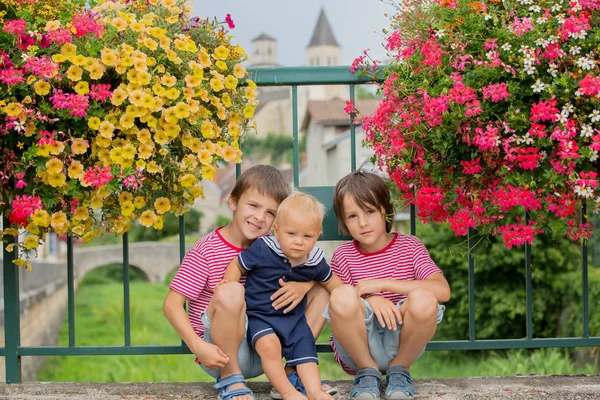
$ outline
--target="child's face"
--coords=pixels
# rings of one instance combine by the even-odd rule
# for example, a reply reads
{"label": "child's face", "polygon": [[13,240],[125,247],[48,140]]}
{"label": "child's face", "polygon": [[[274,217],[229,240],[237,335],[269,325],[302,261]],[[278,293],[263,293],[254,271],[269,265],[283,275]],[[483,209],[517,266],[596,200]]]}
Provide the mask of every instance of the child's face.
{"label": "child's face", "polygon": [[359,206],[351,195],[346,194],[343,200],[344,222],[349,232],[353,238],[359,242],[361,249],[370,252],[379,250],[384,247],[387,240],[386,222],[383,209],[378,209],[372,205],[368,205],[367,209],[364,209]]}
{"label": "child's face", "polygon": [[233,219],[234,224],[239,230],[244,238],[251,241],[269,232],[273,224],[278,206],[278,202],[272,198],[261,194],[253,187],[243,192],[236,204],[235,199],[229,198],[229,207],[234,213]]}
{"label": "child's face", "polygon": [[308,255],[315,245],[322,232],[321,223],[315,218],[304,218],[297,213],[288,211],[279,217],[277,222],[274,227],[274,233],[280,245],[283,252],[293,265],[297,265],[306,261]]}

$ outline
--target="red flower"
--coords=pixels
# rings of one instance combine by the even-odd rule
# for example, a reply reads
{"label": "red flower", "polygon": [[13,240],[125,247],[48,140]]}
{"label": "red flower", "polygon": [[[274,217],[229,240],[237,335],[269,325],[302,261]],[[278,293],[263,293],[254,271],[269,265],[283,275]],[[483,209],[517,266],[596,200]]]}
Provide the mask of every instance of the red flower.
{"label": "red flower", "polygon": [[229,25],[227,26],[231,29],[235,28],[235,25],[231,17],[231,14],[227,14],[226,17],[225,22]]}

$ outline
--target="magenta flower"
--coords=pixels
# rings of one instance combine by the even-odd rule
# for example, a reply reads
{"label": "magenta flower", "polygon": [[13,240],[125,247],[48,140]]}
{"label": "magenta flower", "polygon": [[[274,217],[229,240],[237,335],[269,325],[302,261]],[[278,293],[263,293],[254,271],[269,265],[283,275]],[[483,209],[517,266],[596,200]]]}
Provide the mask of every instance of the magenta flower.
{"label": "magenta flower", "polygon": [[227,14],[225,20],[225,22],[229,25],[227,26],[231,29],[235,28],[235,26],[234,22],[231,17],[231,14]]}

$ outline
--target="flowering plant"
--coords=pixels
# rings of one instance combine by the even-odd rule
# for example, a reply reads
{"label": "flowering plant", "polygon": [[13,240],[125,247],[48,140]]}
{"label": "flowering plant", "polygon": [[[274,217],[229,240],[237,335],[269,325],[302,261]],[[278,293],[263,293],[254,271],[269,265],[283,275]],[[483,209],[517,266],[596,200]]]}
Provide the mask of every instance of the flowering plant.
{"label": "flowering plant", "polygon": [[[596,0],[481,0],[450,0],[418,1],[408,0],[400,5],[387,34],[386,48],[391,61],[383,70],[386,78],[380,89],[383,98],[374,114],[362,119],[368,143],[399,189],[402,202],[415,204],[422,219],[448,223],[457,235],[466,235],[469,228],[503,237],[507,246],[529,243],[547,227],[562,232],[574,240],[588,239],[593,231],[590,223],[578,221],[580,206],[590,199],[596,212],[600,205],[600,190],[597,163],[600,146],[600,2]],[[378,64],[367,55],[355,59],[353,68],[372,68]],[[520,218],[524,210],[530,218]]]}
{"label": "flowering plant", "polygon": [[[87,242],[103,231],[124,234],[137,219],[143,226],[161,229],[165,212],[182,215],[203,194],[201,180],[213,178],[217,162],[239,160],[241,155],[238,144],[256,107],[255,85],[248,80],[249,87],[238,86],[248,73],[241,63],[246,59],[243,49],[231,44],[227,30],[217,21],[190,17],[191,8],[185,0],[102,0],[91,8],[84,8],[85,1],[3,0],[0,41],[0,212],[7,214],[11,225],[3,230],[3,236],[20,237],[9,249],[18,246],[25,254],[38,246],[50,229],[59,234],[71,233]],[[14,261],[21,266],[27,266],[26,255]],[[233,28],[233,22],[228,14],[226,23]]]}

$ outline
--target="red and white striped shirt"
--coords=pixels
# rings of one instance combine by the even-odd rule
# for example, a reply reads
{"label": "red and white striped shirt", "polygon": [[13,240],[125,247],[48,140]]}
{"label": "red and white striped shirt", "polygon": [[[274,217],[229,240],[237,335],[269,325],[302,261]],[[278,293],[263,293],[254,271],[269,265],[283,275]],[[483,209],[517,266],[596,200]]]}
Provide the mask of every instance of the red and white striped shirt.
{"label": "red and white striped shirt", "polygon": [[[194,248],[189,251],[184,258],[182,263],[170,285],[171,289],[187,297],[188,301],[188,314],[191,324],[198,336],[204,339],[204,327],[201,321],[201,316],[208,306],[213,296],[216,284],[222,280],[228,264],[233,259],[244,249],[235,246],[225,240],[220,232],[221,226],[198,241]],[[239,282],[244,284],[245,280],[244,275]]]}
{"label": "red and white striped shirt", "polygon": [[[331,268],[340,278],[344,284],[356,286],[359,281],[366,280],[386,279],[401,280],[424,280],[433,274],[441,271],[430,257],[429,253],[421,241],[414,236],[394,233],[394,239],[383,249],[373,253],[365,253],[359,249],[356,241],[347,242],[338,247],[334,253],[331,263]],[[406,298],[406,295],[389,292],[384,292],[380,295],[394,303]],[[339,357],[333,341],[330,340],[336,360],[347,373],[355,376],[356,372],[346,366]]]}

